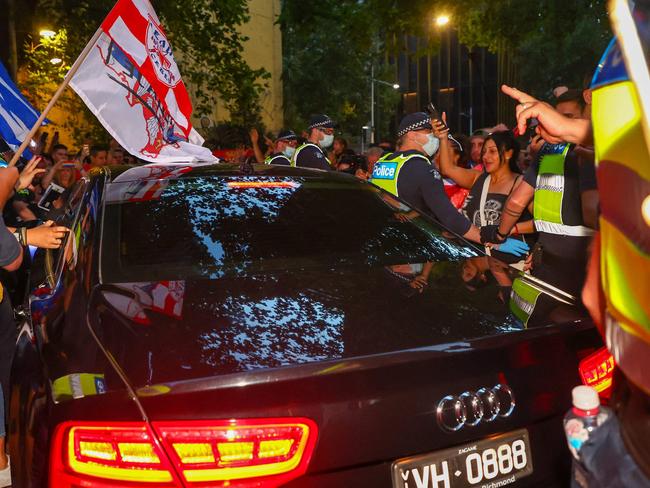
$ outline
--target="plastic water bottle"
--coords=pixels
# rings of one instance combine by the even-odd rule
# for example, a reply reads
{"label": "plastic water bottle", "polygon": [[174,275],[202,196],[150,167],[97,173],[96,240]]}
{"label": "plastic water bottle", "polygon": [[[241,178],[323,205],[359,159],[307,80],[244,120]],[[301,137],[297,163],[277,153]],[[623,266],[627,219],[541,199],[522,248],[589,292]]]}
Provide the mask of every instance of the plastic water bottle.
{"label": "plastic water bottle", "polygon": [[610,409],[600,405],[600,400],[597,391],[591,387],[587,386],[577,386],[572,390],[573,408],[564,416],[564,426],[569,448],[575,459],[580,462],[580,450],[582,446],[589,438],[594,431],[607,420],[612,413]]}

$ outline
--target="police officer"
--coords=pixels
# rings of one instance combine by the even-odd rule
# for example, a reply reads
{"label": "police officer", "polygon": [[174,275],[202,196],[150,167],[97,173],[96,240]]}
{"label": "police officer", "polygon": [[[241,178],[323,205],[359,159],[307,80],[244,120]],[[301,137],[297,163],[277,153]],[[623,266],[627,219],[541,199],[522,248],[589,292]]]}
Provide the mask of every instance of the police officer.
{"label": "police officer", "polygon": [[[426,211],[453,232],[475,242],[480,242],[480,231],[452,205],[445,192],[441,176],[431,163],[429,158],[433,157],[439,148],[439,140],[433,132],[430,116],[422,111],[405,116],[399,125],[397,145],[399,150],[378,160],[374,167],[370,182],[396,196],[401,198],[415,209]],[[504,252],[522,256],[529,248],[524,242],[509,238],[499,249]]]}
{"label": "police officer", "polygon": [[331,170],[331,165],[323,150],[328,148],[333,144],[335,124],[326,114],[312,116],[308,127],[309,135],[306,143],[297,148],[291,160],[291,166],[311,168],[325,170]]}
{"label": "police officer", "polygon": [[279,133],[274,145],[275,151],[265,159],[264,163],[270,165],[284,165],[288,166],[291,165],[291,159],[295,153],[298,139],[296,134],[291,130],[284,130]]}
{"label": "police officer", "polygon": [[545,104],[514,88],[503,86],[503,92],[518,101],[517,112],[519,131],[524,132],[528,119],[535,118],[539,121],[539,131],[546,140],[563,140],[578,143],[594,142],[598,161],[597,172],[600,203],[599,234],[596,238],[583,297],[592,316],[601,329],[621,374],[615,374],[611,401],[617,415],[597,429],[580,451],[581,485],[596,488],[650,487],[650,333],[650,170],[650,147],[646,131],[650,123],[650,112],[642,100],[648,93],[644,89],[650,70],[649,54],[650,8],[646,2],[638,2],[633,13],[627,0],[615,0],[610,3],[616,40],[611,43],[601,61],[593,80],[593,132],[590,122],[566,118]]}
{"label": "police officer", "polygon": [[[484,242],[498,243],[508,235],[520,215],[530,202],[534,202],[533,212],[535,227],[540,235],[534,253],[533,275],[559,288],[575,297],[579,297],[585,279],[588,249],[595,231],[585,223],[583,208],[584,195],[594,194],[597,186],[593,160],[580,162],[580,157],[576,145],[565,142],[551,143],[547,142],[542,147],[536,159],[526,172],[522,184],[512,193],[505,206],[500,225],[482,227],[481,232]],[[588,120],[590,107],[586,105],[580,117]]]}

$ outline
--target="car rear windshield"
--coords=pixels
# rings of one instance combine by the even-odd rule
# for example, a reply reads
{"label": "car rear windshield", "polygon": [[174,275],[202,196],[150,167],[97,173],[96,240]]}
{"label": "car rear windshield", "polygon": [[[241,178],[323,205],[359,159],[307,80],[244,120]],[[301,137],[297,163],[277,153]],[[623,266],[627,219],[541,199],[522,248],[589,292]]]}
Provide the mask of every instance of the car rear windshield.
{"label": "car rear windshield", "polygon": [[213,278],[281,270],[329,266],[383,266],[455,260],[476,256],[475,250],[454,236],[444,233],[441,227],[369,184],[350,178],[325,176],[298,178],[266,177],[198,177],[161,180],[111,183],[107,188],[102,244],[102,282],[111,283],[202,277]]}

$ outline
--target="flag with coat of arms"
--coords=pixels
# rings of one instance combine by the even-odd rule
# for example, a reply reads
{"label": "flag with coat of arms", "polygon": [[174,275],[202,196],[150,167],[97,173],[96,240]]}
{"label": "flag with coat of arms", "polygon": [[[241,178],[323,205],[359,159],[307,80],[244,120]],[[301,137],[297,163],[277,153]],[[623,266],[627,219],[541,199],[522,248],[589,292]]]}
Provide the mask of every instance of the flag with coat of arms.
{"label": "flag with coat of arms", "polygon": [[209,149],[202,147],[203,139],[191,125],[192,106],[189,95],[173,56],[172,48],[157,16],[148,0],[119,0],[100,26],[101,31],[90,51],[70,81],[71,86],[121,146],[137,157],[150,162],[163,163],[202,161],[215,161]]}

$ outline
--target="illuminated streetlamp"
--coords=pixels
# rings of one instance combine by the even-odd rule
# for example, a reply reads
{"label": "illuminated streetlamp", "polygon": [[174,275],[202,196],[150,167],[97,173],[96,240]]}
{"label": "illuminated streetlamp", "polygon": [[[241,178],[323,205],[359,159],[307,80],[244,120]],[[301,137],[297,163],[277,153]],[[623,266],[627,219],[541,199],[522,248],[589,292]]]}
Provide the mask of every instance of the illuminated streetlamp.
{"label": "illuminated streetlamp", "polygon": [[450,17],[446,15],[439,15],[435,20],[437,26],[442,27],[446,25],[450,22]]}
{"label": "illuminated streetlamp", "polygon": [[55,58],[50,59],[50,62],[54,65],[60,64],[62,61],[62,59],[54,57]]}
{"label": "illuminated streetlamp", "polygon": [[39,34],[41,37],[50,38],[54,37],[56,34],[57,33],[53,31],[48,29],[42,29],[44,30],[40,30]]}

